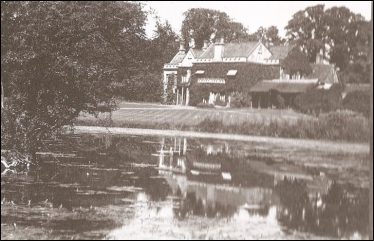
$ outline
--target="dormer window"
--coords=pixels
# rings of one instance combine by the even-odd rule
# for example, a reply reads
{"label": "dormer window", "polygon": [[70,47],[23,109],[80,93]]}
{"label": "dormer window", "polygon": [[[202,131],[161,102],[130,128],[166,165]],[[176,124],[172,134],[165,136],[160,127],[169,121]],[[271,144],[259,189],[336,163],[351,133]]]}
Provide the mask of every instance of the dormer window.
{"label": "dormer window", "polygon": [[237,70],[230,70],[227,72],[227,76],[236,76],[237,72]]}

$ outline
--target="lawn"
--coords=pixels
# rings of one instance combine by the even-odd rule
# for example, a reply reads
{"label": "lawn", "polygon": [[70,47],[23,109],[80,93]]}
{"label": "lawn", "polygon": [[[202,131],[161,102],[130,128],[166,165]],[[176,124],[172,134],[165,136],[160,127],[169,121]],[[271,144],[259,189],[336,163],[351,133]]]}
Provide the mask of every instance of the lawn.
{"label": "lawn", "polygon": [[[117,126],[124,124],[145,124],[143,125],[158,124],[187,125],[192,126],[197,124],[206,119],[222,121],[223,123],[228,125],[233,124],[238,124],[246,122],[268,123],[272,120],[275,120],[289,122],[293,122],[301,118],[311,118],[311,117],[289,110],[261,109],[231,109],[227,108],[207,109],[203,109],[191,107],[175,106],[168,106],[149,103],[129,103],[123,102],[119,104],[119,108],[112,113],[113,124]],[[94,116],[82,113],[78,119],[80,121],[95,120]],[[109,113],[103,113],[99,115],[99,119],[104,119],[108,117]]]}

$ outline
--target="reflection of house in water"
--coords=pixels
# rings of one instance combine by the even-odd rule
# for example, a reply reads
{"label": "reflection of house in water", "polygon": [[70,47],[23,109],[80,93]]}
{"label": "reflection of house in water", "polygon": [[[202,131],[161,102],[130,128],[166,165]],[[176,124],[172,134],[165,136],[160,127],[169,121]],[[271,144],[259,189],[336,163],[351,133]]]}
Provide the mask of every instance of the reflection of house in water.
{"label": "reflection of house in water", "polygon": [[[166,146],[164,141],[162,141],[159,157],[159,173],[164,175],[175,196],[182,196],[183,199],[187,199],[190,204],[193,199],[197,206],[199,202],[204,210],[208,210],[235,209],[239,207],[243,207],[254,212],[267,212],[268,207],[278,200],[271,189],[274,180],[269,176],[263,178],[264,182],[260,185],[242,186],[237,180],[242,173],[237,173],[230,163],[225,163],[227,157],[228,145],[206,145],[194,150],[190,150],[187,154],[187,140],[179,138],[174,142],[178,144],[174,147]],[[232,171],[235,176],[234,181],[231,177]]]}
{"label": "reflection of house in water", "polygon": [[186,171],[186,155],[185,157],[187,150],[187,139],[185,138],[174,138],[174,145],[169,147],[165,143],[165,138],[162,138],[161,143],[161,148],[159,152],[159,163],[158,168],[161,170],[169,170],[178,173],[185,173]]}
{"label": "reflection of house in water", "polygon": [[168,146],[164,139],[161,143],[161,148],[159,158],[159,172],[164,176],[172,190],[174,195],[181,195],[183,199],[193,194],[196,202],[201,202],[204,208],[227,207],[237,208],[240,207],[246,207],[253,210],[263,210],[268,208],[269,206],[279,204],[279,194],[274,191],[275,186],[285,180],[298,180],[306,183],[306,190],[311,200],[318,195],[326,193],[330,185],[330,181],[325,177],[321,176],[315,176],[303,170],[301,166],[283,163],[268,163],[264,161],[253,158],[241,157],[235,157],[226,144],[201,144],[193,149],[187,149],[187,139],[183,138],[175,138]]}

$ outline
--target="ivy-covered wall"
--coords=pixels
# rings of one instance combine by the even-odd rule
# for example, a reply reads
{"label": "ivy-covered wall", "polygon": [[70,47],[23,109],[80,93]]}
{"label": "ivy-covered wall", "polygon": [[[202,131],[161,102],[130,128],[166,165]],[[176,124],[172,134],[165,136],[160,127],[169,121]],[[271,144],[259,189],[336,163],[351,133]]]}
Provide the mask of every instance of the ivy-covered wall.
{"label": "ivy-covered wall", "polygon": [[[195,63],[192,68],[191,86],[190,93],[190,105],[196,105],[201,102],[204,98],[207,100],[209,96],[209,92],[218,92],[222,94],[229,94],[233,92],[240,92],[248,95],[251,87],[259,81],[265,80],[276,79],[280,77],[279,65],[267,65],[251,63]],[[204,78],[225,78],[225,84],[206,84],[208,83],[201,84],[196,82],[199,77]],[[237,70],[237,74],[233,77],[227,76],[228,70]],[[200,75],[194,74],[198,70],[205,70],[204,74]]]}

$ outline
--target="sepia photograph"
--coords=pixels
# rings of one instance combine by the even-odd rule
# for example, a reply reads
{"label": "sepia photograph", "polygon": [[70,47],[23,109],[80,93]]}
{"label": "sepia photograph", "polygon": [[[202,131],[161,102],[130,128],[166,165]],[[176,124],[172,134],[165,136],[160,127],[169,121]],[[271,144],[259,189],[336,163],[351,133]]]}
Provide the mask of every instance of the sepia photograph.
{"label": "sepia photograph", "polygon": [[1,1],[1,240],[237,240],[373,240],[373,29],[371,1],[51,1]]}

